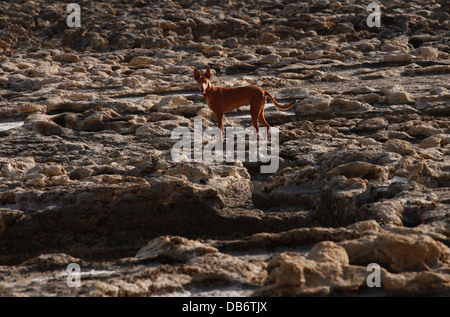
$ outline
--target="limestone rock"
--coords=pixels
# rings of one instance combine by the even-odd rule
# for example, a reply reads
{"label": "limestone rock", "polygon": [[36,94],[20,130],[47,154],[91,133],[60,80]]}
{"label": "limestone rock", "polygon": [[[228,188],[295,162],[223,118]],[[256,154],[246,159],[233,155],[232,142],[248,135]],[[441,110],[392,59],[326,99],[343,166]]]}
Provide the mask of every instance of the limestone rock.
{"label": "limestone rock", "polygon": [[327,178],[330,179],[336,176],[341,175],[346,177],[351,178],[357,177],[365,179],[378,179],[387,180],[387,173],[386,169],[380,166],[366,162],[360,162],[356,161],[356,162],[347,163],[339,166],[335,168],[328,173]]}
{"label": "limestone rock", "polygon": [[308,97],[300,102],[298,106],[296,107],[295,111],[300,115],[325,115],[330,113],[330,104],[333,99],[327,95],[321,96],[314,96]]}
{"label": "limestone rock", "polygon": [[190,259],[204,254],[217,252],[217,249],[208,245],[203,244],[197,241],[189,240],[185,238],[174,236],[166,236],[164,237],[159,237],[149,241],[148,245],[139,250],[136,255],[137,258],[143,258],[156,257],[168,260],[185,262]]}
{"label": "limestone rock", "polygon": [[392,139],[393,140],[389,140],[382,146],[385,151],[397,153],[401,155],[412,155],[412,156],[416,155],[416,152],[414,148],[411,144],[410,142],[404,140]]}
{"label": "limestone rock", "polygon": [[23,262],[20,266],[32,266],[39,269],[44,270],[59,268],[65,268],[71,263],[76,263],[81,264],[81,259],[78,259],[63,253],[56,253],[54,254],[44,254],[34,258],[29,259]]}
{"label": "limestone rock", "polygon": [[425,59],[437,59],[439,54],[439,52],[436,48],[423,46],[416,49],[415,52],[416,55],[421,57]]}
{"label": "limestone rock", "polygon": [[48,120],[45,120],[41,121],[35,121],[33,124],[33,131],[45,135],[60,135],[64,132],[63,131],[62,127],[52,121]]}
{"label": "limestone rock", "polygon": [[133,57],[130,62],[130,66],[136,66],[149,65],[151,62],[152,64],[152,59],[150,57],[142,56],[135,56],[137,57]]}
{"label": "limestone rock", "polygon": [[423,271],[438,267],[441,263],[446,251],[444,246],[427,236],[407,236],[389,233],[384,233],[376,235],[370,235],[351,241],[338,243],[345,248],[349,258],[350,264],[358,264],[366,265],[372,262],[377,263],[387,268],[393,272],[414,271]]}
{"label": "limestone rock", "polygon": [[160,112],[166,113],[170,113],[185,116],[192,116],[196,115],[198,111],[204,107],[208,107],[205,105],[197,104],[187,99],[183,96],[169,96],[164,98],[154,107]]}
{"label": "limestone rock", "polygon": [[62,61],[64,62],[75,63],[79,61],[80,60],[78,55],[74,54],[66,53],[61,53],[63,54],[58,54],[53,57],[54,60]]}
{"label": "limestone rock", "polygon": [[410,93],[406,92],[404,88],[402,86],[398,85],[393,85],[395,86],[386,88],[385,94],[387,98],[388,103],[393,104],[410,103],[414,102],[414,100]]}
{"label": "limestone rock", "polygon": [[441,145],[441,137],[437,136],[431,136],[426,138],[422,141],[421,142],[419,146],[421,148],[427,148],[440,147]]}
{"label": "limestone rock", "polygon": [[384,61],[387,62],[401,63],[406,62],[410,62],[413,58],[413,56],[409,54],[404,54],[401,53],[397,54],[393,54],[385,56]]}
{"label": "limestone rock", "polygon": [[327,262],[338,263],[342,265],[348,265],[349,263],[348,257],[346,252],[344,248],[339,246],[335,243],[331,241],[324,241],[316,244],[311,250],[306,258],[306,259],[313,260],[319,262]]}

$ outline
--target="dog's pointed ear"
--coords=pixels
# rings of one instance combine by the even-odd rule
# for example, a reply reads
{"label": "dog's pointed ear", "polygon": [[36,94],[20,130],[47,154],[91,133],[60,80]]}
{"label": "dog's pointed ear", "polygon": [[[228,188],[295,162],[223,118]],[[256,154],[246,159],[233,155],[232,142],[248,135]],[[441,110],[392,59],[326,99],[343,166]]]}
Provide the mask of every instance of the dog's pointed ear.
{"label": "dog's pointed ear", "polygon": [[195,80],[198,80],[200,77],[200,73],[196,67],[194,67],[194,76]]}
{"label": "dog's pointed ear", "polygon": [[208,79],[210,79],[211,75],[210,71],[210,67],[208,65],[206,72],[205,73],[205,77]]}

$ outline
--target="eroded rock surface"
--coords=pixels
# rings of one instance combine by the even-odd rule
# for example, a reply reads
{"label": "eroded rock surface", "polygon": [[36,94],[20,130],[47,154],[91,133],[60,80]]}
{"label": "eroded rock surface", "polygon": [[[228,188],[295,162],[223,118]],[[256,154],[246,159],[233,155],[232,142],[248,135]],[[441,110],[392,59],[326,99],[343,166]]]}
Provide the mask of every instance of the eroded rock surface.
{"label": "eroded rock surface", "polygon": [[[366,4],[353,1],[314,1],[310,2],[272,1],[179,1],[133,1],[83,2],[81,27],[68,28],[66,2],[10,1],[0,3],[0,103],[0,293],[5,295],[76,296],[153,296],[180,295],[197,296],[236,295],[274,296],[335,295],[450,295],[450,112],[449,57],[450,13],[447,1],[381,1],[382,27],[368,28]],[[218,126],[216,119],[198,90],[192,75],[193,66],[202,69],[211,66],[213,83],[218,86],[257,85],[272,93],[281,104],[299,100],[288,112],[266,105],[266,120],[279,130],[280,167],[272,174],[261,173],[262,162],[195,162],[187,156],[180,162],[174,162],[171,151],[178,140],[170,137],[176,127],[193,131],[196,119],[203,119],[203,128]],[[248,106],[226,114],[225,127],[251,127]],[[67,288],[67,264],[78,263],[83,271],[81,288]],[[381,287],[368,287],[369,264],[380,264]],[[212,140],[204,136],[203,146]]]}

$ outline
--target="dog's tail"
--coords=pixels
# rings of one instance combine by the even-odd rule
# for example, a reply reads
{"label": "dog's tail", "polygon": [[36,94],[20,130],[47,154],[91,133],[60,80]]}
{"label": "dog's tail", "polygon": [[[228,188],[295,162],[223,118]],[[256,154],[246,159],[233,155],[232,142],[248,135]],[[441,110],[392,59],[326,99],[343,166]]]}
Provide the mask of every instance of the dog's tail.
{"label": "dog's tail", "polygon": [[296,100],[285,106],[282,105],[278,103],[270,93],[266,91],[264,91],[264,96],[268,96],[272,101],[276,107],[283,110],[287,110],[291,108],[298,100]]}

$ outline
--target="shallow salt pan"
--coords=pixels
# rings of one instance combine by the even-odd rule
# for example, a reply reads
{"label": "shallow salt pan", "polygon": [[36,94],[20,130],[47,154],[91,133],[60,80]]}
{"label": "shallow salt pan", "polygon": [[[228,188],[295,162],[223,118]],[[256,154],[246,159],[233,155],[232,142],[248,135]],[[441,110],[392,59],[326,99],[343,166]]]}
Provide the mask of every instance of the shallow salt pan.
{"label": "shallow salt pan", "polygon": [[10,122],[0,122],[0,131],[5,131],[19,127],[23,125],[24,123],[24,121],[14,121]]}
{"label": "shallow salt pan", "polygon": [[[65,272],[58,275],[53,275],[42,277],[34,278],[30,281],[38,283],[43,283],[48,281],[55,280],[69,276],[69,274]],[[92,269],[92,270],[84,272],[79,273],[80,277],[86,276],[90,276],[105,275],[107,276],[115,273],[117,271],[101,270],[96,270]]]}
{"label": "shallow salt pan", "polygon": [[[122,101],[131,102],[139,102],[144,99],[147,95],[147,94],[139,94],[138,95],[131,96],[133,95],[123,96],[117,96],[113,97],[114,99]],[[190,97],[195,97],[196,95],[200,95],[199,93],[191,92],[164,92],[162,93],[152,94],[148,94],[149,95],[158,95],[166,97],[167,96],[182,96],[187,98]]]}

